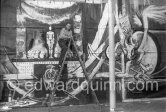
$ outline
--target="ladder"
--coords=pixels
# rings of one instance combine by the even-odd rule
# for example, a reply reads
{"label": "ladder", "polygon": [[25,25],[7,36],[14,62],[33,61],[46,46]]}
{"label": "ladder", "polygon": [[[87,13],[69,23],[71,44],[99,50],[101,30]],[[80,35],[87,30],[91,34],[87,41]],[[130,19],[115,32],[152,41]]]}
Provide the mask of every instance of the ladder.
{"label": "ladder", "polygon": [[[67,54],[69,49],[70,49],[71,41],[73,44],[78,57],[81,67],[82,67],[85,78],[87,81],[88,82],[90,82],[90,80],[88,76],[88,74],[86,70],[85,66],[84,62],[85,64],[85,58],[83,61],[82,59],[79,55],[79,53],[76,45],[74,39],[73,41],[73,37],[71,37],[69,42],[67,51],[66,52],[63,60],[62,65],[60,69],[59,73],[55,80],[55,82],[59,81],[61,77],[62,73],[66,58],[67,58]],[[57,83],[55,83],[53,90],[51,91],[51,95],[49,101],[50,104],[48,105],[52,106],[56,105],[54,102],[54,95],[56,91],[56,89]],[[92,90],[91,91],[93,96],[96,103],[97,104],[100,106],[100,104],[95,92]],[[77,98],[73,95],[66,91],[63,91],[72,98],[74,98],[78,100],[78,98]]]}

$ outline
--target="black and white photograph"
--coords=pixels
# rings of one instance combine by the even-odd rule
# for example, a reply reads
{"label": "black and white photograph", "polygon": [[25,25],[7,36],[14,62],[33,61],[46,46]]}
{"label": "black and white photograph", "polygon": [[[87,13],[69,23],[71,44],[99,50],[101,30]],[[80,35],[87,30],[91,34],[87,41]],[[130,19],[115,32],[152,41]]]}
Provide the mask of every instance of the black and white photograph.
{"label": "black and white photograph", "polygon": [[166,0],[0,0],[1,3],[0,8],[0,59],[0,112],[89,112],[166,112]]}

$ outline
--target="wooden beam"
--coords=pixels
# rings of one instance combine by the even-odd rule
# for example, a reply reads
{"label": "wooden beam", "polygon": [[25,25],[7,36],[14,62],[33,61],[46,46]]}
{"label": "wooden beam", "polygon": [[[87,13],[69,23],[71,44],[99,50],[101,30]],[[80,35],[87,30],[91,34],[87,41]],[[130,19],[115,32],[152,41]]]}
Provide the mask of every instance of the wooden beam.
{"label": "wooden beam", "polygon": [[113,0],[109,0],[108,3],[109,11],[108,9],[109,13],[108,11],[109,15],[109,82],[110,86],[109,84],[110,99],[110,111],[113,112],[115,111],[116,105],[116,100],[115,85],[115,52],[114,47],[115,49],[114,44],[114,21],[113,17],[114,19],[113,6],[114,8],[113,3],[114,3]]}
{"label": "wooden beam", "polygon": [[[72,2],[85,3],[96,4],[107,3],[109,1],[107,0],[51,0],[53,1],[57,2],[55,1],[59,2],[57,1],[62,2]],[[39,1],[48,1],[46,0],[36,0]],[[25,0],[25,1],[26,1],[27,0]]]}
{"label": "wooden beam", "polygon": [[5,74],[3,75],[3,79],[4,81],[13,80],[24,80],[31,79],[35,79],[36,77],[30,74]]}

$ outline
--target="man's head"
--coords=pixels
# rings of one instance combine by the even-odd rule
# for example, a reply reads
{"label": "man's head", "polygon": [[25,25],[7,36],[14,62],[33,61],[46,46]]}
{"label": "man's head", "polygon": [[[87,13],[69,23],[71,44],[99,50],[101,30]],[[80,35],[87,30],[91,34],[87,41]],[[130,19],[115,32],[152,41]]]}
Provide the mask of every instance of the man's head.
{"label": "man's head", "polygon": [[52,28],[53,27],[49,26],[49,30],[52,30]]}
{"label": "man's head", "polygon": [[68,23],[66,26],[66,29],[69,30],[71,29],[71,24]]}

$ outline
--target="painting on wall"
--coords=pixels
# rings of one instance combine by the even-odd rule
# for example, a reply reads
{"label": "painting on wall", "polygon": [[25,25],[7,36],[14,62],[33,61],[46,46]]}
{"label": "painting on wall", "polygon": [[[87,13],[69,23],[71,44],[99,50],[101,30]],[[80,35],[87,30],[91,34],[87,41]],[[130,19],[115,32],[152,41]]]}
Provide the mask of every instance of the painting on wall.
{"label": "painting on wall", "polygon": [[[96,2],[89,3],[65,2],[43,1],[31,0],[22,0],[17,11],[17,25],[21,28],[17,28],[16,45],[17,56],[19,60],[9,61],[14,64],[20,73],[11,75],[4,75],[5,79],[11,78],[15,79],[18,78],[22,80],[31,80],[33,84],[44,84],[51,88],[54,84],[55,78],[59,74],[57,70],[64,67],[57,63],[64,57],[67,51],[67,61],[64,61],[65,65],[64,69],[65,75],[61,74],[66,78],[65,82],[67,82],[70,86],[78,81],[77,79],[84,79],[79,82],[77,87],[73,89],[69,88],[64,91],[64,96],[52,105],[62,104],[71,99],[78,99],[76,96],[81,93],[84,89],[88,87],[89,82],[95,79],[105,78],[108,82],[109,76],[109,40],[108,24],[109,22],[109,3],[103,3],[103,4]],[[161,6],[155,5],[150,2],[144,2],[140,4],[138,1],[119,0],[119,1],[115,6],[114,14],[115,22],[114,28],[115,46],[115,73],[116,79],[124,78],[124,79],[135,82],[139,81],[144,82],[156,79],[165,78],[166,62],[165,58],[166,54],[165,36],[165,32],[157,31],[162,28],[165,31],[166,21],[166,10],[165,6]],[[30,92],[18,87],[12,83],[8,82],[10,87],[17,89],[12,89],[20,94],[24,98],[26,97],[39,102],[45,98],[47,93],[51,94],[47,91],[34,91],[36,86],[31,86]],[[72,37],[74,41],[76,49],[73,47],[72,43],[69,45],[68,37]],[[83,65],[79,64],[78,56],[82,61]],[[86,78],[86,73],[88,76],[89,81]],[[37,80],[41,78],[43,80]],[[162,32],[159,36],[157,35]],[[148,0],[141,0],[144,1]]]}
{"label": "painting on wall", "polygon": [[[56,2],[50,1],[52,2],[46,1],[41,1],[41,4],[38,4],[37,1],[26,0],[22,1],[21,0],[21,5],[18,7],[17,12],[17,22],[18,26],[31,28],[32,29],[41,30],[39,29],[43,28],[42,35],[35,35],[34,41],[33,48],[26,53],[26,57],[30,59],[55,58],[59,58],[62,49],[59,45],[58,39],[62,29],[69,23],[72,25],[71,28],[73,35],[72,35],[75,42],[80,55],[84,54],[83,53],[82,42],[82,18],[81,9],[79,4],[74,2]],[[71,48],[70,53],[68,53],[69,57],[75,57],[76,55],[74,48],[73,49],[72,44],[70,48]],[[43,41],[41,45],[39,45],[41,43],[37,43],[39,37],[43,37],[42,41]],[[34,32],[28,32],[32,30],[27,30],[27,35],[28,35]],[[42,55],[34,57],[34,55]],[[58,7],[61,5],[63,7]],[[29,38],[27,39],[31,38],[33,37],[27,37]],[[39,46],[39,48],[35,47]],[[30,42],[26,43],[29,44],[29,43]],[[33,43],[32,41],[31,44]]]}

